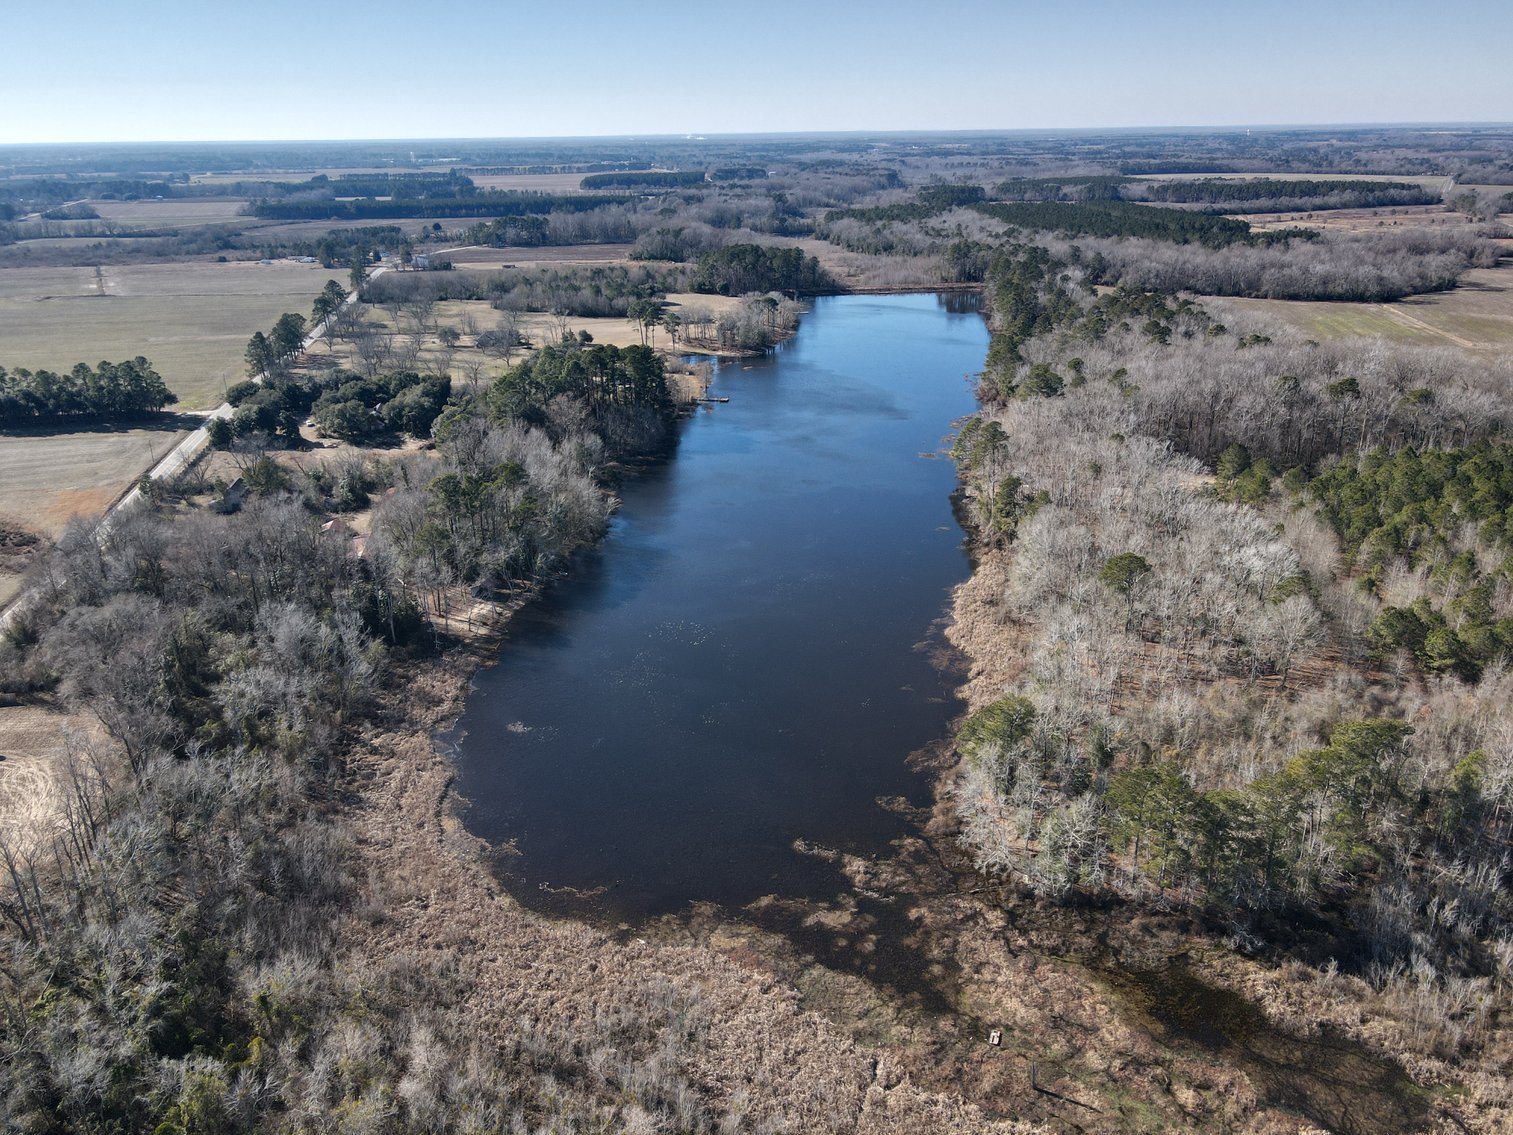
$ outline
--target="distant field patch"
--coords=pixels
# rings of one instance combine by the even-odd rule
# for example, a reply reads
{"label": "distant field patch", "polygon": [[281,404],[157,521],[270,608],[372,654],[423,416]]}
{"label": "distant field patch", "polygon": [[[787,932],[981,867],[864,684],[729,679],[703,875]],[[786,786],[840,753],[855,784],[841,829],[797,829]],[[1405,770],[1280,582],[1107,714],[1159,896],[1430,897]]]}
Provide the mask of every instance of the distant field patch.
{"label": "distant field patch", "polygon": [[1374,336],[1403,342],[1432,343],[1442,340],[1431,331],[1412,327],[1392,318],[1380,304],[1254,299],[1226,297],[1221,300],[1210,298],[1204,302],[1218,309],[1228,308],[1276,320],[1315,340],[1356,336]]}
{"label": "distant field patch", "polygon": [[316,265],[199,262],[103,268],[0,268],[0,366],[67,370],[76,363],[146,356],[180,399],[179,409],[204,409],[220,404],[226,386],[244,377],[244,349],[253,332],[267,329],[285,310],[307,314],[313,298],[328,279],[345,277]]}
{"label": "distant field patch", "polygon": [[237,223],[245,220],[238,212],[246,203],[244,198],[172,198],[161,200],[115,201],[93,201],[89,203],[101,219],[125,228],[160,230],[204,225]]}
{"label": "distant field patch", "polygon": [[1375,336],[1400,342],[1452,346],[1497,354],[1513,351],[1513,266],[1473,270],[1464,277],[1461,286],[1450,291],[1412,297],[1390,304],[1367,304],[1207,297],[1204,302],[1219,312],[1228,309],[1263,315],[1281,322],[1314,339],[1354,336]]}

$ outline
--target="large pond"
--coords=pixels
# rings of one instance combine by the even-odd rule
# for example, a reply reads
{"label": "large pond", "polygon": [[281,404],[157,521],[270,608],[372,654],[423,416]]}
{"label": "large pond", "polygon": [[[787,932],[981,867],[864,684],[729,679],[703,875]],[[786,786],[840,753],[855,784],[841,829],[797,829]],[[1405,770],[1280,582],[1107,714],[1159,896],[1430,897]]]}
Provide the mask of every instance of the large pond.
{"label": "large pond", "polygon": [[952,515],[953,465],[941,454],[953,422],[974,409],[972,377],[983,365],[989,335],[970,298],[915,295],[818,299],[797,335],[769,358],[721,365],[710,394],[730,398],[687,421],[672,459],[626,481],[611,533],[567,578],[515,618],[497,665],[481,672],[452,739],[469,829],[504,850],[499,863],[512,890],[528,903],[635,920],[706,900],[736,907],[768,894],[815,898],[837,889],[831,865],[795,849],[796,840],[865,854],[907,830],[888,798],[926,802],[930,787],[907,758],[944,736],[960,708],[940,659],[950,590],[970,572],[961,530]]}

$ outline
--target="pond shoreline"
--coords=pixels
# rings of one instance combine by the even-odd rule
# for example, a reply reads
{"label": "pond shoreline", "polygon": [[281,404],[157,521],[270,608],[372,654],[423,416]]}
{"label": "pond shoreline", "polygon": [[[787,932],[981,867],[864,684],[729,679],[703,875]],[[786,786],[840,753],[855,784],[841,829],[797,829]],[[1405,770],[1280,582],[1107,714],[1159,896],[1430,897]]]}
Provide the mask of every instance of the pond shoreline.
{"label": "pond shoreline", "polygon": [[[1328,1115],[1268,1090],[1225,1052],[1167,1032],[1161,1018],[1100,970],[1097,958],[1143,958],[1157,968],[1205,936],[1191,920],[1136,910],[1057,909],[1010,885],[976,876],[955,842],[950,800],[953,759],[944,741],[914,756],[934,785],[932,807],[897,805],[910,830],[890,847],[865,856],[808,844],[796,850],[833,868],[838,890],[833,900],[770,897],[733,910],[707,904],[638,923],[579,911],[565,916],[529,912],[499,886],[498,862],[513,852],[468,835],[452,762],[429,739],[454,724],[480,673],[498,663],[515,614],[542,595],[539,590],[498,606],[484,630],[436,668],[425,742],[389,773],[414,785],[399,815],[427,814],[423,874],[432,880],[425,903],[406,905],[394,930],[365,945],[371,950],[410,948],[461,925],[477,953],[523,938],[536,950],[566,950],[574,989],[599,988],[594,974],[664,967],[676,957],[685,981],[714,982],[723,998],[756,982],[759,1006],[750,1012],[810,1054],[800,1059],[835,1075],[837,1054],[850,1053],[874,1062],[869,1098],[881,1083],[890,1107],[928,1107],[932,1116],[948,1100],[957,1120],[919,1125],[916,1130],[990,1130],[993,1119],[1044,1122],[1059,1130],[1063,1115],[1114,1104],[1120,1117],[1148,1113],[1173,1129],[1201,1130],[1211,1122],[1303,1111],[1324,1122]],[[992,696],[997,681],[980,620],[1006,562],[1001,555],[980,553],[952,599],[948,636],[972,665],[962,689],[969,706]],[[495,1005],[533,1003],[544,991],[523,989],[517,980],[480,978],[480,986],[503,986],[485,1000]],[[1222,981],[1234,968],[1204,960],[1193,980]],[[762,1089],[780,1099],[785,1089],[773,1080]],[[986,1042],[995,1027],[1006,1035],[997,1047]],[[477,966],[464,951],[454,964]],[[392,859],[381,873],[404,872]],[[1389,1121],[1381,1130],[1410,1130]]]}

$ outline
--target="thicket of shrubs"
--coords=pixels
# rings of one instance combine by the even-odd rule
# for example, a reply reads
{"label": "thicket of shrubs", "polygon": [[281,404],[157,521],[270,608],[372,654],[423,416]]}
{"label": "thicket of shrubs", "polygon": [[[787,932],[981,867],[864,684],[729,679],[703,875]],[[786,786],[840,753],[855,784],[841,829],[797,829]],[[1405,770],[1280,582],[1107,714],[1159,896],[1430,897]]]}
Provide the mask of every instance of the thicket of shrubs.
{"label": "thicket of shrubs", "polygon": [[955,450],[981,540],[1009,547],[1006,588],[983,618],[1003,620],[1020,677],[963,730],[957,799],[965,837],[985,869],[1014,871],[1049,893],[1108,889],[1193,903],[1231,924],[1238,941],[1287,940],[1297,911],[1332,921],[1342,966],[1447,999],[1505,980],[1513,933],[1503,846],[1513,832],[1513,726],[1502,709],[1513,589],[1506,575],[1509,459],[1500,436],[1513,411],[1506,365],[1451,352],[1358,341],[1320,345],[1231,317],[1229,327],[1193,302],[1128,291],[1095,295],[1078,266],[1020,248],[992,271],[997,366],[984,377],[989,410],[962,430]]}

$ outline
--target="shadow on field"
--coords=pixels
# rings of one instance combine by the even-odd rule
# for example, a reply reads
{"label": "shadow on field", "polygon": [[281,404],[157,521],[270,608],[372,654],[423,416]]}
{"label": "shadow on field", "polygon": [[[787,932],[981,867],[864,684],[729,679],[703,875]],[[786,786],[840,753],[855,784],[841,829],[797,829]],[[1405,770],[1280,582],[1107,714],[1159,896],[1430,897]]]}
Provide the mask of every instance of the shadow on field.
{"label": "shadow on field", "polygon": [[50,422],[22,425],[0,425],[0,437],[50,437],[88,433],[92,434],[127,433],[138,431],[151,431],[169,433],[178,433],[197,429],[205,424],[205,414],[167,412],[126,420],[102,420],[83,416]]}

